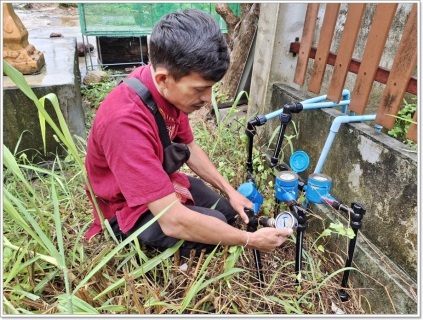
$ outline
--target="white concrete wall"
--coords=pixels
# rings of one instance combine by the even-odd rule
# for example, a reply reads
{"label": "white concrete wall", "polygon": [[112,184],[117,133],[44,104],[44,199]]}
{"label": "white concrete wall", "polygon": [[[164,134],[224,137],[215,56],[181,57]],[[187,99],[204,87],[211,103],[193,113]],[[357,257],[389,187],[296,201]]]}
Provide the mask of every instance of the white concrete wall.
{"label": "white concrete wall", "polygon": [[[248,116],[270,113],[271,88],[273,83],[281,83],[289,85],[311,96],[317,96],[307,90],[314,60],[310,59],[305,83],[301,88],[293,82],[297,62],[297,58],[288,52],[290,43],[295,41],[296,36],[301,39],[307,7],[307,3],[262,3],[260,14],[250,94],[250,106]],[[398,8],[387,41],[379,66],[387,68],[391,67],[404,28],[413,3],[399,3]],[[365,48],[377,3],[368,3],[364,15],[353,58],[361,60]],[[340,42],[348,8],[348,3],[342,3],[331,48],[332,52],[336,53]],[[366,114],[375,113],[385,85],[375,82],[370,96]],[[326,5],[324,3],[320,5],[313,46],[317,47]],[[327,64],[326,72],[323,82],[321,91],[319,95],[326,94],[328,89],[333,67]],[[351,91],[354,89],[356,75],[350,72],[347,77],[345,87]],[[405,96],[410,99],[410,94]]]}

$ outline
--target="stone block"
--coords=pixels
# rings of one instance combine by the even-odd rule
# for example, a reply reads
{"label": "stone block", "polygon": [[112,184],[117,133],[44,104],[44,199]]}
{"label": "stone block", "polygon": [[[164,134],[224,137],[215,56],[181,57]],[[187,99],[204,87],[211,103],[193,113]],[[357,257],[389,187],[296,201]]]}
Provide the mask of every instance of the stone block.
{"label": "stone block", "polygon": [[[46,64],[38,74],[23,76],[39,99],[49,93],[56,94],[61,110],[72,135],[76,135],[84,139],[86,139],[85,120],[80,91],[80,76],[76,45],[76,38],[63,38],[59,37],[46,39],[36,38],[30,40],[38,49],[44,53]],[[18,152],[23,151],[27,154],[28,158],[33,158],[37,161],[50,160],[55,157],[56,152],[60,155],[67,153],[54,138],[54,132],[48,124],[46,124],[46,141],[47,155],[43,156],[43,146],[37,108],[32,100],[25,96],[7,76],[3,76],[3,143],[13,152],[21,136]],[[57,117],[50,102],[46,99],[46,110],[58,126]]]}

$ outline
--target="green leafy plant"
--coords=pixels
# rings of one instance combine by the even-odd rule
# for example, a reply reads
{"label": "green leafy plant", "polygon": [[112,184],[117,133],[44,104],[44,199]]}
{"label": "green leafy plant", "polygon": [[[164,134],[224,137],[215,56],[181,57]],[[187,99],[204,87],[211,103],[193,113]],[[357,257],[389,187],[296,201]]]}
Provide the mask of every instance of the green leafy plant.
{"label": "green leafy plant", "polygon": [[[411,140],[406,138],[406,135],[409,129],[411,123],[418,124],[412,120],[413,116],[417,109],[417,103],[408,103],[404,98],[404,106],[399,111],[397,116],[389,114],[388,115],[393,117],[397,119],[392,129],[388,131],[388,135],[395,138],[411,147],[416,147],[416,144]],[[417,100],[416,96],[413,100]]]}

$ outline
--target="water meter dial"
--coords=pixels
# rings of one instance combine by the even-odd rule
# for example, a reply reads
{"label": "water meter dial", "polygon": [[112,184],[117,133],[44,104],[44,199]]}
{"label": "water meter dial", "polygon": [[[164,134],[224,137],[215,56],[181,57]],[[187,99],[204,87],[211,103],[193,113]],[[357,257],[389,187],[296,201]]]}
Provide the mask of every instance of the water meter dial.
{"label": "water meter dial", "polygon": [[329,178],[327,176],[323,175],[319,175],[315,174],[313,177],[313,179],[315,179],[317,181],[326,182],[324,181],[329,181]]}
{"label": "water meter dial", "polygon": [[296,173],[283,171],[278,173],[277,178],[282,181],[293,181],[297,179],[297,175],[295,174]]}
{"label": "water meter dial", "polygon": [[290,212],[286,211],[285,211],[281,213],[275,218],[275,228],[278,229],[289,228],[296,229],[298,225],[298,221],[297,220]]}

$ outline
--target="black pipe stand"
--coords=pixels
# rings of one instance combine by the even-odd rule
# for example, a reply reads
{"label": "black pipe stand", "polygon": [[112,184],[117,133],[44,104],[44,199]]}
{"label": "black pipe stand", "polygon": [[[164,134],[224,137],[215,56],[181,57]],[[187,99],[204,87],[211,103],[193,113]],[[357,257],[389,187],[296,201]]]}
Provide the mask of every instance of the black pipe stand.
{"label": "black pipe stand", "polygon": [[[362,224],[361,220],[362,220],[366,210],[363,206],[357,203],[352,203],[351,206],[352,210],[348,209],[347,210],[350,216],[350,225],[354,232],[355,237],[349,241],[348,256],[346,261],[345,268],[351,267],[358,234],[358,230]],[[341,284],[342,288],[348,288],[348,281],[350,270],[345,270],[343,276]],[[343,289],[338,290],[338,294],[342,302],[348,301],[349,297],[348,293]],[[341,206],[340,210],[345,211],[341,208],[344,207],[345,209],[345,206]]]}
{"label": "black pipe stand", "polygon": [[[247,215],[249,219],[249,221],[247,225],[247,232],[253,232],[257,231],[257,229],[259,221],[257,215],[254,214],[253,210],[246,208],[244,210]],[[257,272],[257,277],[259,282],[259,286],[261,290],[262,288],[263,279],[262,272],[262,266],[260,254],[260,251],[256,249],[253,249],[253,253]]]}

